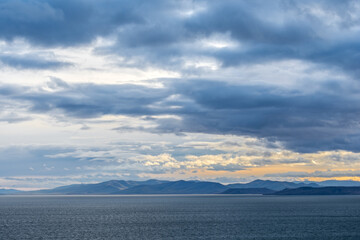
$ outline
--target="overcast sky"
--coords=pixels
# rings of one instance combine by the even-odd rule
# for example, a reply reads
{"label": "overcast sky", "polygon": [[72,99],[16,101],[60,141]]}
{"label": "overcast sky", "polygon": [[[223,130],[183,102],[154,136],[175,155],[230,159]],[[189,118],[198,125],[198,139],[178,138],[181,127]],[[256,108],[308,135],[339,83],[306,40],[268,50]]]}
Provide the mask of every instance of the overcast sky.
{"label": "overcast sky", "polygon": [[98,182],[113,179],[194,179],[224,182],[247,182],[255,179],[292,180],[360,179],[360,2],[348,0],[256,0],[192,1],[150,0],[1,0],[0,8],[0,188],[36,189],[75,183]]}

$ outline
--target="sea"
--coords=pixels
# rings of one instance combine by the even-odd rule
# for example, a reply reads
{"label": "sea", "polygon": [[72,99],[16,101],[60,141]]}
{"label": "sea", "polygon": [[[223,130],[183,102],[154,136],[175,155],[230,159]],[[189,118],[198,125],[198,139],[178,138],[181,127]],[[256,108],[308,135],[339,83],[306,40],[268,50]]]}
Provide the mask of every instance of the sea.
{"label": "sea", "polygon": [[317,239],[332,240],[347,239],[360,240],[360,196],[272,196],[250,195],[146,195],[140,196],[0,196],[0,240],[23,239],[84,239],[88,240],[103,239],[228,239],[247,239],[251,240],[264,239]]}

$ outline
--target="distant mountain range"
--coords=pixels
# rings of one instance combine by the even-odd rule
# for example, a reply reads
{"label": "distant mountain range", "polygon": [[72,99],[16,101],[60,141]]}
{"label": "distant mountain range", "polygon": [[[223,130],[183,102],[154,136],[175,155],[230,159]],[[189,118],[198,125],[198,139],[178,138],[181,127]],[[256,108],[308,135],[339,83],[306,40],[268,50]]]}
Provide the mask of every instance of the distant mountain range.
{"label": "distant mountain range", "polygon": [[[8,194],[17,195],[21,194],[32,195],[38,195],[42,194],[49,195],[87,195],[136,194],[263,194],[286,195],[312,195],[317,194],[322,195],[326,194],[357,194],[358,189],[360,189],[360,182],[350,181],[335,181],[313,182],[287,182],[264,180],[257,180],[247,183],[239,183],[226,185],[214,182],[196,181],[168,181],[151,179],[146,181],[136,181],[114,180],[93,184],[78,184],[63,186],[51,189],[32,191],[20,191],[12,189],[0,189],[0,194]],[[330,188],[325,184],[329,184]]]}
{"label": "distant mountain range", "polygon": [[95,184],[77,184],[59,187],[53,189],[25,192],[31,194],[52,194],[81,195],[88,195],[93,194],[98,195],[117,194],[121,194],[122,191],[138,186],[143,186],[160,185],[169,181],[154,180],[153,179],[145,181],[133,181],[117,180],[113,180]]}
{"label": "distant mountain range", "polygon": [[18,190],[12,189],[0,189],[0,195],[9,194],[13,194],[20,193],[23,192]]}
{"label": "distant mountain range", "polygon": [[301,183],[287,182],[278,181],[262,180],[256,180],[249,183],[241,184],[242,183],[231,184],[227,185],[227,187],[232,188],[266,188],[272,190],[279,191],[288,188],[296,188],[308,186],[313,187],[319,187],[319,185],[313,182],[307,183],[299,182]]}
{"label": "distant mountain range", "polygon": [[119,193],[121,194],[215,194],[222,193],[229,188],[219,183],[212,182],[190,181],[185,181],[181,180],[179,181],[163,183],[155,185],[141,185],[124,190]]}
{"label": "distant mountain range", "polygon": [[276,195],[360,195],[360,187],[321,187],[317,188],[309,187],[299,187],[301,188],[291,189],[285,189],[271,194]]}
{"label": "distant mountain range", "polygon": [[[356,181],[346,180],[325,180],[327,181],[317,182],[316,183],[316,184],[323,187],[332,186],[341,186],[356,187],[360,187],[360,182]],[[310,183],[314,183],[312,182],[307,182]]]}

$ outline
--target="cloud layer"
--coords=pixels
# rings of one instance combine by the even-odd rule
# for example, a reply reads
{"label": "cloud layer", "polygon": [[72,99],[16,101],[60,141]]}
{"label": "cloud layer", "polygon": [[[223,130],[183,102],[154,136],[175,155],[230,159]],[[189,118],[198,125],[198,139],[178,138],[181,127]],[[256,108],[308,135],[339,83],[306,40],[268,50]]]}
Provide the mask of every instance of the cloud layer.
{"label": "cloud layer", "polygon": [[[336,165],[331,156],[321,161],[321,168],[311,161],[311,157],[318,159],[323,152],[336,154],[343,151],[355,157],[360,150],[359,100],[360,24],[360,5],[358,1],[320,0],[235,1],[187,0],[179,1],[157,0],[153,1],[83,0],[2,0],[0,6],[0,127],[4,133],[4,152],[12,157],[0,160],[9,167],[4,171],[14,176],[24,174],[31,168],[38,169],[38,177],[48,173],[59,175],[68,173],[86,175],[107,174],[113,168],[139,178],[156,174],[176,173],[178,177],[206,176],[210,179],[223,179],[226,175],[210,175],[222,172],[237,174],[248,171],[244,176],[230,176],[237,179],[254,178],[253,174],[270,178],[332,176],[354,176],[358,173],[356,158],[348,158],[343,154],[338,154]],[[219,137],[222,143],[231,142],[235,148],[242,148],[244,139],[256,139],[246,152],[210,148]],[[297,165],[303,167],[298,171],[272,170],[274,166]],[[27,150],[28,155],[13,155],[13,149],[47,149],[43,151]],[[26,163],[24,168],[11,166],[11,161]],[[114,151],[114,145],[127,148],[121,153]],[[148,143],[143,150],[135,143],[144,141]],[[186,147],[174,147],[186,142],[195,143]],[[126,146],[115,145],[119,138]],[[262,156],[250,160],[245,155]],[[68,170],[53,172],[51,167]],[[281,152],[278,159],[272,151]],[[240,143],[228,140],[235,137]],[[94,174],[94,168],[103,170]],[[70,148],[68,142],[75,143]],[[301,159],[295,154],[303,154]]]}
{"label": "cloud layer", "polygon": [[232,85],[218,81],[200,80],[193,80],[163,81],[164,87],[160,88],[155,88],[131,84],[110,85],[88,84],[69,84],[58,79],[54,79],[47,84],[51,89],[37,88],[26,88],[14,85],[0,86],[0,99],[24,104],[24,112],[48,114],[57,117],[64,117],[85,119],[100,117],[104,115],[118,115],[140,117],[157,125],[147,129],[143,127],[137,130],[146,130],[159,133],[199,133],[243,135],[283,142],[287,148],[298,151],[313,152],[325,150],[336,150],[341,149],[353,151],[360,151],[358,141],[360,128],[357,118],[360,112],[360,106],[355,103],[360,100],[356,90],[347,88],[343,90],[324,87],[322,91],[316,91],[309,93],[286,91],[280,88],[243,85]]}
{"label": "cloud layer", "polygon": [[115,39],[114,45],[97,50],[101,54],[117,54],[125,58],[124,64],[157,65],[168,67],[186,68],[188,62],[200,58],[211,58],[217,60],[223,67],[244,64],[261,63],[283,59],[300,59],[339,68],[348,71],[357,72],[358,68],[356,64],[359,60],[358,26],[359,22],[359,5],[357,1],[274,1],[270,4],[263,1],[178,1],[157,1],[153,2],[139,1],[62,1],[10,1],[1,1],[0,38],[9,41],[19,38],[23,38],[36,45],[69,47],[90,43],[99,37],[111,37]]}

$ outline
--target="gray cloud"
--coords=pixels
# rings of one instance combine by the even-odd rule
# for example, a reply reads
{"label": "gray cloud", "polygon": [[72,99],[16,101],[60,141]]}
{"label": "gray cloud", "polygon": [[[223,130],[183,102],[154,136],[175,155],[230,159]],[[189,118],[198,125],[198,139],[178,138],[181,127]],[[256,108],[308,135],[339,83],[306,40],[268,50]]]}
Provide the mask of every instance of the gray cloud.
{"label": "gray cloud", "polygon": [[214,165],[210,165],[207,169],[211,170],[220,171],[225,171],[234,172],[242,170],[244,170],[247,168],[244,166],[242,166],[238,164],[229,164],[225,165],[217,164],[212,164]]}
{"label": "gray cloud", "polygon": [[44,45],[50,45],[71,46],[91,42],[96,36],[104,36],[111,33],[119,26],[124,24],[135,23],[141,21],[141,16],[135,13],[136,7],[139,3],[124,1],[117,1],[109,0],[100,2],[96,1],[85,1],[81,0],[73,1],[67,0],[43,1],[33,0],[29,1],[19,0],[13,1],[7,0],[0,3],[0,38],[10,41],[19,38],[24,38],[35,44]]}
{"label": "gray cloud", "polygon": [[67,62],[60,61],[48,59],[43,58],[35,55],[28,54],[26,55],[0,55],[0,62],[4,65],[14,68],[19,69],[55,69],[72,66],[72,64]]}
{"label": "gray cloud", "polygon": [[[114,146],[107,141],[99,148],[88,146],[82,149],[75,147],[16,147],[0,150],[0,160],[4,168],[0,170],[0,175],[13,176],[21,172],[24,176],[37,175],[69,176],[73,174],[90,179],[104,179],[117,176],[138,178],[137,174],[154,174],[182,170],[188,156],[220,155],[237,146],[232,140],[226,141],[220,150],[209,147],[183,146],[160,144],[149,136],[171,142],[174,137],[180,142],[186,139],[165,134],[176,134],[196,143],[198,133],[228,135],[255,137],[244,144],[252,151],[244,152],[244,157],[257,156],[250,164],[261,166],[294,163],[311,164],[309,159],[284,155],[279,160],[271,158],[273,149],[288,149],[298,152],[314,152],[339,149],[360,152],[360,86],[359,78],[360,46],[359,42],[360,30],[359,2],[355,0],[283,0],[263,1],[230,0],[224,1],[194,0],[132,0],[2,0],[0,4],[0,43],[1,47],[0,64],[5,68],[0,85],[0,121],[3,127],[27,129],[26,121],[34,121],[34,131],[58,131],[64,125],[72,129],[68,136],[73,134],[75,141],[82,141],[81,136],[102,130],[106,134],[137,139],[144,137],[148,145],[133,144]],[[214,171],[237,171],[249,168],[249,164],[225,161],[201,166]],[[267,175],[265,177],[358,176],[357,172],[288,173],[283,175]],[[149,72],[149,76],[166,74],[181,77],[149,81],[144,85],[129,84],[130,79],[120,79],[124,75],[133,74],[135,80]],[[330,170],[331,162],[354,163],[357,156],[347,157],[335,154],[327,162]],[[51,72],[50,81],[40,86],[33,86],[45,76],[37,70],[60,70]],[[144,168],[146,159],[158,160],[163,156],[163,162]],[[127,84],[101,84],[101,80],[116,82],[127,81]],[[80,54],[86,51],[90,58],[76,56],[78,48]],[[63,77],[72,81],[88,83],[72,83],[53,76]],[[84,145],[91,145],[92,139],[85,138]],[[111,175],[96,177],[102,171]],[[23,133],[15,133],[14,138],[21,138]],[[84,62],[67,62],[61,58]],[[30,74],[29,81],[20,78]],[[126,116],[112,118],[105,115]],[[267,153],[258,148],[269,148]],[[119,131],[120,135],[107,130]],[[172,168],[170,162],[178,164]],[[89,83],[96,79],[97,84]]]}
{"label": "gray cloud", "polygon": [[[359,7],[356,1],[290,1],[276,0],[270,4],[263,1],[164,1],[160,0],[148,2],[139,0],[133,1],[116,1],[112,0],[100,1],[67,0],[43,1],[33,0],[29,1],[19,0],[13,1],[8,0],[0,2],[0,39],[11,41],[17,38],[23,38],[36,45],[49,46],[73,46],[90,43],[98,37],[116,36],[116,43],[112,46],[99,49],[95,52],[102,54],[116,54],[124,57],[125,61],[118,64],[139,66],[152,65],[180,70],[192,67],[186,66],[186,59],[197,57],[209,57],[217,59],[224,67],[242,64],[261,63],[287,59],[298,59],[338,68],[350,73],[359,72],[356,64],[359,60],[358,28],[360,21],[356,12]],[[233,48],[205,49],[201,43],[195,44],[198,40],[206,39],[217,34],[226,34],[239,45]],[[54,67],[57,63],[49,63],[37,62],[34,67]],[[25,66],[17,60],[10,57],[7,61],[18,66]],[[191,10],[195,13],[186,16]],[[324,14],[315,14],[320,11]]]}
{"label": "gray cloud", "polygon": [[268,174],[264,175],[264,177],[270,177],[293,178],[298,178],[317,177],[323,178],[342,177],[359,177],[360,175],[360,171],[338,171],[334,170],[334,171],[329,170],[327,171],[315,171],[310,173],[306,172],[290,172],[282,173]]}
{"label": "gray cloud", "polygon": [[[180,1],[159,1],[154,2],[134,1],[57,1],[18,0],[0,2],[0,38],[10,41],[19,37],[24,38],[32,44],[44,46],[71,46],[89,43],[99,36],[116,35],[116,44],[96,51],[101,54],[116,54],[131,60],[136,65],[155,65],[183,70],[186,58],[211,57],[220,61],[223,67],[291,59],[297,59],[343,70],[356,79],[359,59],[358,28],[360,20],[354,12],[359,7],[356,1],[275,1],[270,4],[263,1]],[[321,86],[309,92],[288,90],[272,86],[264,87],[256,85],[233,85],[205,80],[192,80],[176,79],[164,82],[166,88],[152,88],[136,85],[68,84],[54,78],[47,86],[54,91],[48,91],[11,85],[0,87],[0,94],[2,98],[27,104],[27,111],[56,115],[60,113],[73,118],[91,118],[109,114],[145,117],[158,125],[154,128],[138,128],[122,126],[118,130],[140,130],[161,133],[183,134],[187,132],[245,135],[266,138],[269,142],[280,141],[287,147],[301,152],[336,149],[359,151],[359,107],[358,84],[349,80],[340,84],[329,79]],[[3,55],[0,59],[4,64],[20,69],[33,68],[43,69],[65,67],[68,63],[37,58],[31,55]],[[232,48],[207,49],[195,42],[210,38],[216,34],[225,35],[238,44]],[[172,115],[177,117],[153,118],[162,115]],[[194,9],[194,14],[185,14]],[[322,11],[321,15],[312,10]]]}
{"label": "gray cloud", "polygon": [[[225,67],[270,62],[279,60],[298,59],[326,66],[335,67],[350,73],[359,72],[356,64],[360,59],[357,53],[360,49],[358,42],[359,33],[351,29],[359,25],[360,21],[352,18],[356,13],[355,1],[348,1],[340,6],[338,1],[319,1],[315,4],[311,1],[276,1],[268,4],[263,1],[201,1],[206,9],[185,18],[175,14],[169,20],[169,15],[162,12],[155,18],[151,18],[150,24],[141,24],[128,28],[124,28],[118,35],[118,40],[115,45],[100,50],[99,53],[106,54],[112,54],[116,53],[124,57],[137,66],[148,65],[154,65],[177,70],[186,68],[186,58],[206,57],[215,58]],[[217,34],[228,35],[239,46],[214,49],[206,49],[200,42],[197,46],[196,41],[210,38]],[[321,16],[314,13],[313,9],[327,13]],[[331,25],[329,23],[335,15],[339,20]],[[341,37],[344,33],[346,37]]]}
{"label": "gray cloud", "polygon": [[[15,100],[25,101],[31,104],[29,111],[41,113],[51,113],[52,111],[59,110],[63,111],[66,115],[79,118],[89,118],[96,117],[107,114],[113,114],[136,115],[134,116],[157,114],[163,111],[151,107],[150,105],[163,99],[168,93],[161,89],[151,89],[141,86],[128,84],[120,85],[109,85],[81,84],[69,85],[68,89],[62,82],[62,88],[58,88],[56,92],[30,90],[18,93],[9,92],[7,89],[12,87],[7,87],[1,88],[0,93],[4,91],[3,95],[11,98]],[[54,85],[59,86],[59,82],[54,83],[54,79],[49,85]]]}
{"label": "gray cloud", "polygon": [[[261,138],[266,138],[269,142],[280,141],[284,143],[286,147],[297,151],[306,152],[340,149],[359,151],[360,129],[358,119],[360,113],[359,96],[356,90],[356,84],[345,86],[341,89],[324,88],[308,93],[283,89],[278,87],[264,87],[245,85],[232,85],[220,82],[201,80],[164,81],[165,88],[152,88],[143,86],[127,84],[114,85],[84,84],[68,84],[58,80],[53,84],[62,85],[59,89],[50,92],[43,90],[10,86],[0,86],[0,97],[9,100],[26,104],[27,111],[48,114],[56,116],[63,114],[72,118],[93,118],[108,114],[141,117],[145,120],[155,123],[158,127],[136,128],[124,126],[114,130],[129,130],[148,131],[158,133],[173,133],[180,134],[190,132],[218,134],[246,135]],[[160,118],[155,116],[166,116]]]}
{"label": "gray cloud", "polygon": [[[347,91],[343,92],[336,90],[331,92],[321,91],[310,93],[288,92],[278,88],[251,86],[235,86],[217,82],[201,81],[191,81],[191,84],[182,83],[176,84],[176,88],[184,96],[193,100],[198,107],[196,112],[183,113],[184,119],[178,122],[185,131],[217,133],[222,134],[234,134],[239,135],[244,134],[278,140],[285,142],[287,147],[301,151],[315,151],[321,149],[345,149],[358,151],[359,147],[357,143],[358,135],[358,122],[355,117],[359,115],[359,105],[354,104],[359,97],[357,93],[351,94]],[[171,125],[163,124],[160,128],[166,128]]]}
{"label": "gray cloud", "polygon": [[[106,0],[101,2],[94,0],[48,0],[44,1],[36,0],[27,1],[23,0],[5,0],[0,3],[0,38],[11,41],[17,38],[24,38],[37,45],[50,46],[72,46],[89,43],[99,36],[105,36],[121,30],[132,24],[150,24],[155,17],[160,16],[171,16],[171,11],[176,11],[179,7],[182,8],[187,1],[182,2],[157,0],[150,2],[138,0],[131,1],[119,0]],[[153,39],[156,41],[161,38],[155,39],[149,35],[149,39]],[[164,19],[159,19],[158,24],[161,24]]]}
{"label": "gray cloud", "polygon": [[16,114],[12,113],[14,114],[0,114],[0,122],[15,123],[26,121],[28,121],[32,119],[31,117],[25,116],[20,116]]}

